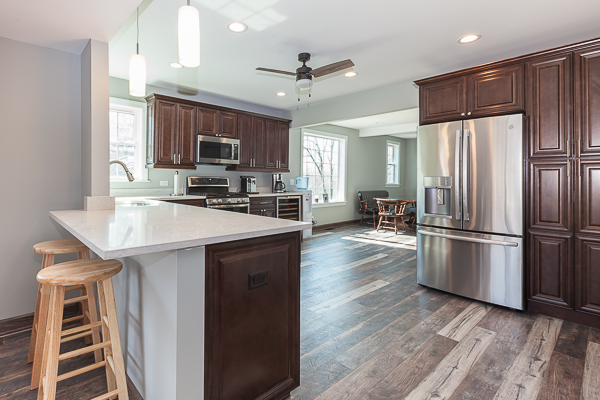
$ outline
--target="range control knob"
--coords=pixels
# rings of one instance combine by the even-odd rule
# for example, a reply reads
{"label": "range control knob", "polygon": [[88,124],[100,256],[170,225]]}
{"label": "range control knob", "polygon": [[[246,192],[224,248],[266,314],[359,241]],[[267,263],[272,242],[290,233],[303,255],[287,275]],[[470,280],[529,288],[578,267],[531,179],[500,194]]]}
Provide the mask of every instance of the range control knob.
{"label": "range control knob", "polygon": [[218,199],[216,200],[218,203],[222,203],[222,199]]}

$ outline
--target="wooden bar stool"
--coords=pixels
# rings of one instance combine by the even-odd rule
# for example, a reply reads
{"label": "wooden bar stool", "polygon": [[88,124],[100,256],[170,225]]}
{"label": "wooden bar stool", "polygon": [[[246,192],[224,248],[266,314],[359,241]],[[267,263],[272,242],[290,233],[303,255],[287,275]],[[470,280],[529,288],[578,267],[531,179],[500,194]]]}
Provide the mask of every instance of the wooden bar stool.
{"label": "wooden bar stool", "polygon": [[[121,262],[114,260],[89,259],[66,262],[42,269],[37,275],[37,280],[46,288],[51,287],[51,301],[49,317],[49,326],[43,352],[42,367],[39,382],[38,400],[55,400],[57,382],[64,380],[98,368],[105,367],[107,379],[108,393],[92,400],[103,400],[117,398],[121,400],[128,400],[128,396],[122,352],[118,327],[117,315],[112,282],[112,277],[121,271],[122,266]],[[63,314],[65,289],[67,286],[92,284],[97,282],[100,311],[100,321],[61,332]],[[104,360],[95,360],[94,364],[58,376],[58,362],[64,360],[102,349],[104,353]],[[99,328],[102,332],[102,341],[91,346],[60,354],[60,344],[72,337],[88,333]]]}
{"label": "wooden bar stool", "polygon": [[[33,362],[32,376],[30,388],[34,391],[38,386],[42,360],[46,327],[48,319],[48,310],[50,298],[50,290],[39,283],[28,357],[28,363]],[[77,239],[65,239],[42,242],[33,246],[34,253],[43,254],[42,265],[42,270],[53,265],[55,255],[77,253],[80,260],[90,258],[89,249]],[[78,302],[82,302],[82,315],[65,319],[62,323],[67,323],[80,320],[85,324],[93,323],[98,321],[95,294],[92,284],[71,286],[65,291],[81,290],[81,296],[65,301],[65,305]],[[72,338],[71,340],[81,337],[85,337],[86,344],[94,344],[100,342],[99,330],[95,329],[90,333],[86,332]],[[95,355],[99,362],[102,356],[101,351],[97,351]]]}

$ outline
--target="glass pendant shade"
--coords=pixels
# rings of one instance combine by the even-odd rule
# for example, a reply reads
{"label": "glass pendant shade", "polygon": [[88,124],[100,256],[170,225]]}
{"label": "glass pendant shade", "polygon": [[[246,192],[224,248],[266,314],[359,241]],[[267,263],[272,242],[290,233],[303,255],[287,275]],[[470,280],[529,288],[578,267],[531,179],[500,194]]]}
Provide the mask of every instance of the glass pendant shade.
{"label": "glass pendant shade", "polygon": [[313,84],[313,83],[312,79],[300,79],[296,81],[296,87],[301,90],[306,90],[311,88]]}
{"label": "glass pendant shade", "polygon": [[188,5],[179,8],[178,13],[178,37],[179,63],[185,67],[198,67],[200,63],[200,35],[199,12],[197,9]]}
{"label": "glass pendant shade", "polygon": [[146,61],[144,56],[137,54],[133,54],[130,56],[129,71],[129,95],[136,97],[145,97],[146,93]]}

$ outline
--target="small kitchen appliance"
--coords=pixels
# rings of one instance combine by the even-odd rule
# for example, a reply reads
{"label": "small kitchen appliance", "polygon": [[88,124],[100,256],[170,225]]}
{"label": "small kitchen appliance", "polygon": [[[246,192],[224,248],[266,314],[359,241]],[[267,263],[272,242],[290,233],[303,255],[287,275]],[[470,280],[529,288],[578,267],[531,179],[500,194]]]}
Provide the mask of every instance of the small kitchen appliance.
{"label": "small kitchen appliance", "polygon": [[272,189],[273,193],[281,193],[285,192],[286,185],[284,183],[282,178],[282,174],[273,174],[272,177]]}
{"label": "small kitchen appliance", "polygon": [[242,213],[249,214],[249,198],[248,194],[229,191],[229,178],[225,177],[208,177],[190,176],[188,179],[188,195],[201,196],[206,198],[207,208],[217,209]]}
{"label": "small kitchen appliance", "polygon": [[256,178],[253,176],[241,176],[241,183],[240,192],[243,193],[254,194],[258,193],[257,190]]}
{"label": "small kitchen appliance", "polygon": [[240,141],[236,139],[202,135],[197,135],[196,157],[195,162],[199,164],[213,164],[234,165],[239,164],[240,150]]}
{"label": "small kitchen appliance", "polygon": [[309,179],[308,177],[304,176],[299,176],[295,178],[295,186],[297,190],[306,190],[308,189]]}

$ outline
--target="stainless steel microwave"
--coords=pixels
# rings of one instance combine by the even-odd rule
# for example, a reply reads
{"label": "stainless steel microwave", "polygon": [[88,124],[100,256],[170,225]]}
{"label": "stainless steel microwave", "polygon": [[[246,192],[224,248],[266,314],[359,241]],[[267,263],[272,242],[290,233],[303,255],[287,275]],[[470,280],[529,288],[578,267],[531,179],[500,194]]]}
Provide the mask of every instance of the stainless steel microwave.
{"label": "stainless steel microwave", "polygon": [[228,165],[239,164],[240,148],[240,142],[238,139],[234,139],[210,136],[202,135],[197,135],[196,158],[195,162],[199,164],[223,164]]}

